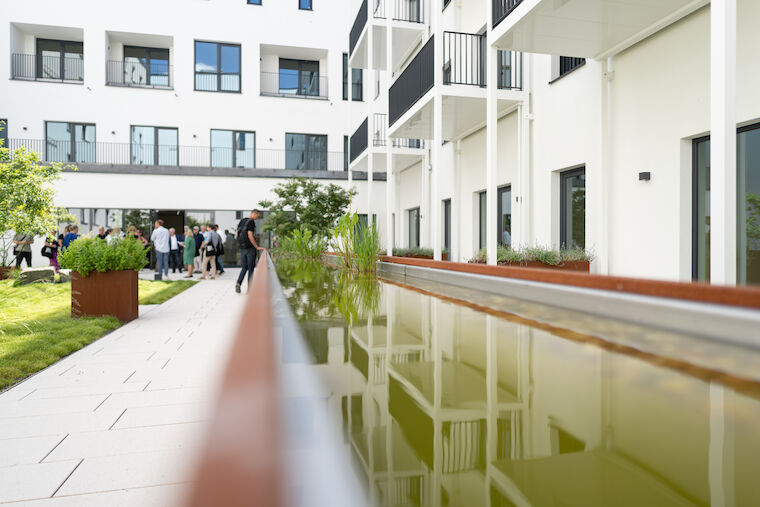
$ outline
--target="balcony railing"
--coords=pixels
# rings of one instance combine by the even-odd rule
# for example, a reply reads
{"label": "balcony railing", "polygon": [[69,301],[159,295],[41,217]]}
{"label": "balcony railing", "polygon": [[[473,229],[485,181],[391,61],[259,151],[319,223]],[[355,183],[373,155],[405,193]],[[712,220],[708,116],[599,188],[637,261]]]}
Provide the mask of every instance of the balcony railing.
{"label": "balcony railing", "polygon": [[507,51],[499,50],[497,62],[498,66],[497,74],[498,76],[498,89],[522,90],[523,86],[523,52]]}
{"label": "balcony railing", "polygon": [[[387,134],[387,114],[375,113],[374,117],[372,135],[372,142],[373,146],[378,147],[386,146],[388,141]],[[397,148],[424,148],[424,141],[419,139],[395,138],[391,140],[391,146]]]}
{"label": "balcony railing", "polygon": [[407,111],[433,87],[434,81],[434,36],[432,36],[390,88],[389,93],[389,120],[391,125]]}
{"label": "balcony railing", "polygon": [[319,98],[326,99],[328,96],[328,81],[327,76],[321,76],[307,72],[288,71],[276,73],[264,72],[261,73],[261,94],[271,96],[310,98]]}
{"label": "balcony railing", "polygon": [[482,35],[456,32],[443,32],[443,83],[447,85],[454,84],[473,85],[482,87],[486,85],[486,36]]}
{"label": "balcony railing", "polygon": [[368,119],[366,118],[350,138],[350,160],[352,162],[368,148]]}
{"label": "balcony railing", "polygon": [[387,0],[372,0],[373,4],[373,17],[377,19],[386,19],[385,6]]}
{"label": "balcony railing", "polygon": [[425,21],[424,5],[423,0],[395,0],[394,20],[418,23],[424,23]]}
{"label": "balcony railing", "polygon": [[141,62],[119,61],[106,61],[106,85],[117,86],[172,89],[173,83],[173,77],[172,66],[163,62],[151,62],[147,64]]}
{"label": "balcony railing", "polygon": [[493,27],[495,27],[509,15],[523,0],[492,0],[492,9]]}
{"label": "balcony railing", "polygon": [[350,32],[349,43],[350,54],[352,54],[367,23],[368,13],[368,0],[364,0],[362,3]]}
{"label": "balcony railing", "polygon": [[84,63],[82,55],[76,56],[43,56],[32,54],[12,54],[11,71],[11,78],[19,80],[35,80],[50,81],[73,82],[83,82],[84,70]]}
{"label": "balcony railing", "polygon": [[172,166],[202,168],[236,168],[247,169],[344,171],[344,152],[292,150],[249,149],[241,150],[233,148],[201,146],[162,145],[131,143],[90,142],[80,141],[75,142],[33,139],[9,139],[7,145],[11,152],[21,147],[38,154],[42,161],[103,165]]}

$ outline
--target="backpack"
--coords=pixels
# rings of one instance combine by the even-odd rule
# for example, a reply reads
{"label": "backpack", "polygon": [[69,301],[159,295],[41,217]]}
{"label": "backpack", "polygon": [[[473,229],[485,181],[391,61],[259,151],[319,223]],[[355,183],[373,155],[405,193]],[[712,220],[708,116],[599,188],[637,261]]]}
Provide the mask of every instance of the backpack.
{"label": "backpack", "polygon": [[[237,237],[238,245],[242,248],[250,248],[252,245],[248,237],[247,232],[247,228],[250,218],[242,219],[238,226],[237,233]],[[255,221],[254,224],[255,227]]]}

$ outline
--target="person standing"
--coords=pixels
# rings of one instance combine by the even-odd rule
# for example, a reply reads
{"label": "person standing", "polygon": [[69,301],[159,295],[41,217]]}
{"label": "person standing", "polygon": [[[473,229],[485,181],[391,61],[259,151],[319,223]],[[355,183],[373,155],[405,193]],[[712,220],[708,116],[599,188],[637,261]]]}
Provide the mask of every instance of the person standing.
{"label": "person standing", "polygon": [[217,235],[219,239],[216,258],[216,265],[218,274],[220,275],[224,274],[224,268],[222,262],[222,257],[225,253],[223,241],[221,234],[219,234],[219,229],[218,224],[213,224],[212,229]]}
{"label": "person standing", "polygon": [[198,250],[195,243],[195,238],[189,227],[185,226],[184,231],[184,240],[181,244],[183,248],[183,260],[189,273],[184,278],[192,278],[193,274],[195,254]]}
{"label": "person standing", "polygon": [[52,230],[50,234],[45,241],[45,246],[47,249],[49,261],[50,266],[54,267],[56,273],[58,273],[60,269],[57,258],[60,245],[58,238],[56,236],[56,231]]}
{"label": "person standing", "polygon": [[182,271],[182,264],[180,259],[180,255],[179,251],[180,247],[179,240],[176,234],[176,230],[173,228],[169,228],[170,239],[170,247],[169,262],[173,273],[175,273],[178,268],[181,274]]}
{"label": "person standing", "polygon": [[164,221],[160,219],[155,222],[155,228],[151,235],[151,241],[154,245],[156,257],[156,272],[160,274],[164,273],[168,279],[168,259],[170,251],[170,233],[163,225]]}
{"label": "person standing", "polygon": [[218,234],[216,234],[210,226],[207,229],[204,242],[202,243],[201,248],[203,255],[201,280],[206,279],[210,266],[211,274],[211,279],[215,279],[217,274],[216,257],[220,240]]}
{"label": "person standing", "polygon": [[194,263],[194,270],[199,273],[201,272],[201,262],[202,258],[201,253],[201,244],[203,243],[204,239],[203,235],[201,234],[198,226],[193,226],[193,233],[195,242]]}
{"label": "person standing", "polygon": [[235,236],[240,247],[241,255],[241,263],[242,267],[235,287],[236,294],[241,292],[241,285],[247,272],[249,286],[257,261],[257,255],[259,250],[264,250],[257,243],[255,239],[256,229],[255,221],[262,215],[258,209],[253,209],[248,218],[243,218],[238,224]]}
{"label": "person standing", "polygon": [[72,241],[75,241],[78,237],[78,225],[71,225],[68,233],[64,237],[62,247],[64,249],[68,248]]}
{"label": "person standing", "polygon": [[98,230],[98,233],[97,237],[103,240],[105,240],[107,236],[107,234],[104,227],[102,226],[100,226]]}
{"label": "person standing", "polygon": [[116,239],[120,239],[121,237],[121,231],[119,227],[114,227],[108,235],[106,239],[107,243],[110,244]]}
{"label": "person standing", "polygon": [[23,260],[26,260],[27,267],[31,267],[32,255],[31,245],[34,241],[34,236],[27,234],[17,233],[15,236],[13,241],[14,245],[14,254],[16,257],[16,268],[19,269]]}

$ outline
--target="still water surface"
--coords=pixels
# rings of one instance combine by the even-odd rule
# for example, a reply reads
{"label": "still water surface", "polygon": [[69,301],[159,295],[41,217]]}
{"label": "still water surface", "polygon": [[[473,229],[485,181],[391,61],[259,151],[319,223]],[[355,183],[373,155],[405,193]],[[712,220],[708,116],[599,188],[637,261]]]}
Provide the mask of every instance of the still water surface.
{"label": "still water surface", "polygon": [[[662,356],[628,354],[608,349],[569,326],[571,318],[562,317],[562,326],[544,324],[547,320],[500,317],[392,283],[349,277],[324,267],[278,263],[278,271],[288,302],[299,320],[317,372],[329,388],[328,404],[342,430],[342,451],[352,460],[371,504],[381,506],[560,506],[760,505],[760,388],[751,378],[733,378],[724,366],[719,375],[702,366],[690,366],[676,351]],[[737,349],[695,344],[696,351],[710,351],[703,364],[742,364],[751,371],[755,356]],[[641,336],[641,340],[660,337],[657,331],[594,318],[602,328]],[[524,302],[516,305],[518,312],[546,316],[563,311]],[[578,316],[579,325],[589,326],[584,316]]]}

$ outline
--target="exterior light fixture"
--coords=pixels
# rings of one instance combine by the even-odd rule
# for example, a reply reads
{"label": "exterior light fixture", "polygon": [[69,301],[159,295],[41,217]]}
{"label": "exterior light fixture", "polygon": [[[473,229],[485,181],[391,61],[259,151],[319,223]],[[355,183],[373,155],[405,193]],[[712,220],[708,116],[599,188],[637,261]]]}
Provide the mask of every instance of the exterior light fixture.
{"label": "exterior light fixture", "polygon": [[648,172],[639,172],[639,181],[650,181],[651,177],[651,173],[647,171]]}

